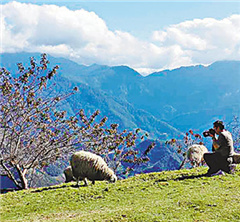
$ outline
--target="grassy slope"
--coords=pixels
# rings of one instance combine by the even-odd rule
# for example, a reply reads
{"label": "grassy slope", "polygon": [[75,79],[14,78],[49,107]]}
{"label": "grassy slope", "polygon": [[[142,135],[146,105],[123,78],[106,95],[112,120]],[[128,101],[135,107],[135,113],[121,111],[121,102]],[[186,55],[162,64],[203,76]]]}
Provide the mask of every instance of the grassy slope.
{"label": "grassy slope", "polygon": [[216,176],[208,178],[199,176],[207,171],[207,167],[202,167],[189,170],[171,171],[167,171],[159,173],[143,174],[112,184],[105,182],[96,182],[96,184],[78,188],[74,187],[75,183],[61,184],[57,186],[13,192],[1,195],[1,222],[6,221],[219,221],[240,221],[240,166],[238,166],[238,170],[235,175]]}

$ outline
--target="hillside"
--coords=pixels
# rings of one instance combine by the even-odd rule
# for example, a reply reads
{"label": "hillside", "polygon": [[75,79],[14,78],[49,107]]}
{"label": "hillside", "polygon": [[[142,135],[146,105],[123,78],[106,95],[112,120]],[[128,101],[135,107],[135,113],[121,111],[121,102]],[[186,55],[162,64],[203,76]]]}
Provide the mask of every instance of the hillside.
{"label": "hillside", "polygon": [[236,174],[232,175],[208,177],[200,176],[208,171],[206,167],[202,167],[189,170],[171,171],[165,171],[160,173],[140,174],[124,180],[120,180],[114,184],[110,184],[104,181],[85,187],[76,188],[74,183],[62,184],[57,186],[13,192],[1,195],[1,222],[10,221],[98,221],[230,221],[232,222],[240,220],[240,179],[240,169],[239,165]]}

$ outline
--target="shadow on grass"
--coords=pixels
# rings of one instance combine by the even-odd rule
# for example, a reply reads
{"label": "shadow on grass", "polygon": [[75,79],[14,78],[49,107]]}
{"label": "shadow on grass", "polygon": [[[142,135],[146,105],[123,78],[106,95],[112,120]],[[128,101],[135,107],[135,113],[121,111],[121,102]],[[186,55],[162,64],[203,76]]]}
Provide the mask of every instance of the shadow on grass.
{"label": "shadow on grass", "polygon": [[170,180],[179,181],[188,179],[192,179],[204,177],[209,177],[205,174],[200,174],[202,175],[182,175],[178,177],[171,179],[162,179],[154,181],[156,182],[165,182]]}
{"label": "shadow on grass", "polygon": [[45,191],[54,190],[62,189],[68,187],[77,188],[81,187],[85,187],[85,185],[69,185],[71,186],[67,185],[64,185],[60,187],[47,187],[41,188],[31,191],[31,193],[37,193]]}

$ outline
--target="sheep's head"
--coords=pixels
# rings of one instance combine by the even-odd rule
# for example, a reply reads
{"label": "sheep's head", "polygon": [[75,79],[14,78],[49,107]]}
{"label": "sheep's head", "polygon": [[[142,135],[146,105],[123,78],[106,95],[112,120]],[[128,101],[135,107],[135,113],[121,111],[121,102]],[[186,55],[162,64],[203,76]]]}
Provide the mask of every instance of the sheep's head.
{"label": "sheep's head", "polygon": [[75,180],[72,173],[72,169],[70,166],[68,167],[64,170],[65,179],[66,177],[65,183],[72,182],[70,181],[75,181]]}
{"label": "sheep's head", "polygon": [[106,178],[109,182],[114,183],[117,181],[117,177],[112,169],[108,168],[107,169],[107,173],[106,177],[108,178]]}
{"label": "sheep's head", "polygon": [[117,176],[115,174],[111,176],[110,181],[110,182],[115,183],[117,180]]}

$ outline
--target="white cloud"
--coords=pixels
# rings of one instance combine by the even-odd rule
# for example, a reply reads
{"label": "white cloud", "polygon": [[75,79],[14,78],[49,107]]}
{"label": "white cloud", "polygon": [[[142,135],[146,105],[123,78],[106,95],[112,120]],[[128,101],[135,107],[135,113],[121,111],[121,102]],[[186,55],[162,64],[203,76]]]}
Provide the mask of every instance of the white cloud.
{"label": "white cloud", "polygon": [[239,49],[240,43],[240,15],[233,15],[229,17],[222,20],[218,20],[211,18],[199,19],[195,19],[191,21],[186,21],[166,28],[166,30],[155,31],[153,34],[153,40],[166,47],[170,46],[174,44],[181,46],[181,47],[184,52],[189,51],[188,55],[193,62],[200,63],[209,63],[217,60],[232,59],[240,59]]}
{"label": "white cloud", "polygon": [[53,55],[66,57],[80,63],[89,65],[93,63],[112,65],[127,65],[140,71],[146,73],[151,71],[190,65],[195,64],[208,64],[217,60],[232,59],[240,59],[240,15],[233,15],[222,20],[217,20],[212,18],[200,19],[195,19],[191,21],[187,21],[167,27],[163,30],[159,30],[153,31],[151,42],[143,41],[126,32],[115,30],[109,30],[105,21],[93,12],[89,12],[83,9],[74,11],[67,8],[54,5],[41,5],[27,4],[16,2],[12,2],[7,4],[2,5],[1,22],[2,43],[0,49],[1,52],[17,52],[21,51],[34,52],[45,52]]}

